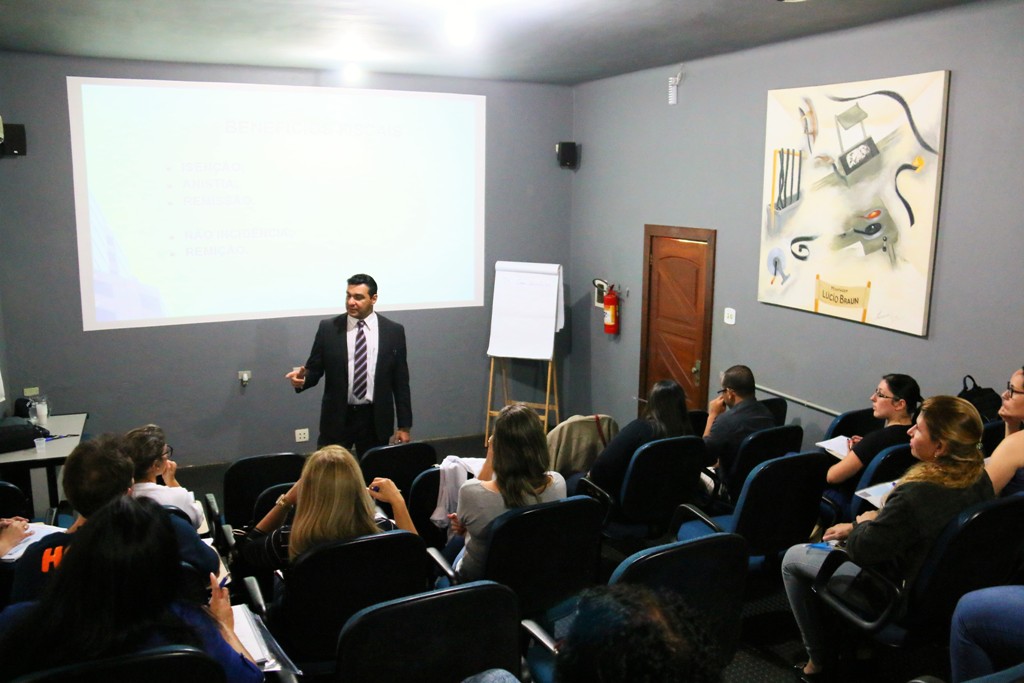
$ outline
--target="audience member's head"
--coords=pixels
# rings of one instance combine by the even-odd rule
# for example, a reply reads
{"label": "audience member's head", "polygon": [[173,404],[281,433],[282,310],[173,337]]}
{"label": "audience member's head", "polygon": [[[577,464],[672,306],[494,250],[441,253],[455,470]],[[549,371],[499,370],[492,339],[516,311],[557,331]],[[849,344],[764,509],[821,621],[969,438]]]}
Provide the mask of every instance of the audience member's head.
{"label": "audience member's head", "polygon": [[1007,388],[1001,395],[1002,402],[998,412],[1000,418],[1013,427],[1018,427],[1024,420],[1024,367],[1014,371],[1007,383]]}
{"label": "audience member's head", "polygon": [[96,438],[81,442],[67,458],[62,470],[62,484],[67,499],[79,514],[87,518],[108,502],[127,493],[133,484],[133,464],[126,452],[126,445],[123,437],[115,434],[105,434]]}
{"label": "audience member's head", "polygon": [[650,390],[646,406],[646,418],[654,425],[655,437],[662,438],[686,435],[692,433],[692,428],[689,422],[684,388],[673,380],[669,379],[657,382]]}
{"label": "audience member's head", "polygon": [[740,400],[745,400],[751,398],[755,395],[755,381],[754,376],[750,368],[744,365],[734,365],[723,372],[721,384],[722,388],[732,390]]}
{"label": "audience member's head", "polygon": [[303,552],[319,544],[379,532],[374,520],[374,503],[367,491],[363,474],[354,456],[341,446],[331,445],[318,450],[306,459],[297,493],[297,504],[289,542],[289,556],[293,560]]}
{"label": "audience member's head", "polygon": [[[918,383],[913,377],[903,374],[891,373],[883,376],[882,380],[885,384],[892,398],[890,399],[899,411],[903,413],[912,420],[916,419],[917,413],[923,400]],[[905,402],[905,406],[899,406],[900,401]]]}
{"label": "audience member's head", "polygon": [[163,459],[167,445],[165,432],[158,425],[149,424],[128,431],[125,435],[127,453],[133,462],[134,468],[134,478],[138,481],[144,480],[155,463]]}
{"label": "audience member's head", "polygon": [[983,424],[977,409],[965,399],[949,396],[935,396],[924,401],[914,426],[910,428],[912,453],[921,462],[913,466],[903,477],[903,481],[930,481],[951,488],[964,488],[973,484],[984,470],[984,455],[982,449]]}
{"label": "audience member's head", "polygon": [[709,636],[703,629],[699,618],[673,593],[657,593],[641,584],[617,584],[588,590],[581,595],[575,619],[560,647],[556,660],[556,679],[561,683],[611,683],[672,682],[709,683],[721,680],[722,664]]}
{"label": "audience member's head", "polygon": [[199,645],[195,633],[169,611],[179,589],[180,560],[177,542],[168,514],[153,500],[120,495],[98,509],[76,534],[76,540],[42,594],[38,606],[0,646],[6,674],[35,670],[39,668],[117,655],[146,647],[157,631],[169,642]]}
{"label": "audience member's head", "polygon": [[542,423],[534,410],[522,404],[513,404],[503,408],[496,419],[493,440],[493,466],[496,482],[507,508],[521,507],[536,502],[533,498],[537,490],[543,487],[548,479],[546,473],[549,461],[549,453]]}

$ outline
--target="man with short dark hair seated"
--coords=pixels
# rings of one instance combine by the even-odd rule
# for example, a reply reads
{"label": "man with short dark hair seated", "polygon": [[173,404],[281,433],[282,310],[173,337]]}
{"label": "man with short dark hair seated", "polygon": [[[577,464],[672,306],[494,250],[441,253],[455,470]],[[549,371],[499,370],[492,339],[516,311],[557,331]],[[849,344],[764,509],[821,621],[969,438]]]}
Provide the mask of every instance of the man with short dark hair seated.
{"label": "man with short dark hair seated", "polygon": [[723,373],[719,395],[709,403],[708,411],[709,415],[704,434],[704,438],[709,461],[713,461],[721,472],[727,473],[731,470],[741,443],[748,436],[757,431],[776,426],[771,411],[755,399],[755,382],[753,374],[749,367],[735,364]]}
{"label": "man with short dark hair seated", "polygon": [[[79,444],[67,458],[62,471],[62,484],[66,497],[79,516],[67,531],[49,534],[27,548],[21,558],[16,562],[11,597],[11,603],[37,599],[51,576],[59,565],[76,532],[92,514],[117,497],[129,494],[133,483],[133,463],[126,453],[124,438],[119,435],[107,434]],[[183,561],[187,562],[204,574],[218,572],[219,560],[216,552],[202,541],[188,522],[176,515],[170,515]]]}

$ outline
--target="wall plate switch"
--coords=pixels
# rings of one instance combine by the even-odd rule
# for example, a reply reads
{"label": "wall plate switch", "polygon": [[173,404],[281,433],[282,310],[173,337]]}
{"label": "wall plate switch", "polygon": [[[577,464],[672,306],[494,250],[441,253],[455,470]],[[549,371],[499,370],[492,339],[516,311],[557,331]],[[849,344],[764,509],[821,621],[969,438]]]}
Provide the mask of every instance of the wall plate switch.
{"label": "wall plate switch", "polygon": [[735,309],[728,307],[724,309],[724,320],[725,324],[734,325],[736,321],[736,313]]}
{"label": "wall plate switch", "polygon": [[301,429],[295,429],[295,439],[296,443],[301,443],[309,441],[309,428],[303,428]]}

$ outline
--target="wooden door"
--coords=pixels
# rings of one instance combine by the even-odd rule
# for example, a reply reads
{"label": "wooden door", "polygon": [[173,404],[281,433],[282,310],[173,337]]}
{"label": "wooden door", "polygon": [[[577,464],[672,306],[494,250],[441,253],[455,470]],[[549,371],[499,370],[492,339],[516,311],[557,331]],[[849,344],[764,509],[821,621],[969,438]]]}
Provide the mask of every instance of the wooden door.
{"label": "wooden door", "polygon": [[663,379],[674,379],[685,389],[689,408],[706,408],[708,397],[713,298],[715,231],[702,229],[646,225],[645,230],[645,253],[639,397],[646,397],[654,383]]}

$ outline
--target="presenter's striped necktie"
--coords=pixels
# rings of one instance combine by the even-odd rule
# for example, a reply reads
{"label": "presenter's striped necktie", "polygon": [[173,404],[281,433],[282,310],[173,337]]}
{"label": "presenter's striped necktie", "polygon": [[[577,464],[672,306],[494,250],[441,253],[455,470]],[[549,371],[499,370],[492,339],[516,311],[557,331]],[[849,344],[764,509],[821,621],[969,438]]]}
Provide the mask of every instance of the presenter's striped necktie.
{"label": "presenter's striped necktie", "polygon": [[357,331],[355,343],[354,371],[353,382],[353,393],[354,397],[361,400],[365,398],[367,386],[367,346],[365,332],[365,322],[361,319],[357,324]]}

